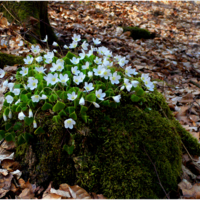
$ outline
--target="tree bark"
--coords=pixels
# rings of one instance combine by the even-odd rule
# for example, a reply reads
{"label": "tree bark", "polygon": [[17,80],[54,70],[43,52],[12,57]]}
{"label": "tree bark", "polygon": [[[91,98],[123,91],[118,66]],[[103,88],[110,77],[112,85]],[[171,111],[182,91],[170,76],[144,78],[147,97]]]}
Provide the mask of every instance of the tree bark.
{"label": "tree bark", "polygon": [[18,2],[0,1],[1,5],[0,10],[8,20],[10,22],[15,22],[19,25],[24,26],[24,30],[20,33],[25,37],[25,39],[32,43],[39,43],[42,38],[43,40],[47,34],[48,36],[48,43],[52,45],[53,41],[57,41],[57,38],[49,22],[48,15],[48,2],[46,1],[22,1]]}

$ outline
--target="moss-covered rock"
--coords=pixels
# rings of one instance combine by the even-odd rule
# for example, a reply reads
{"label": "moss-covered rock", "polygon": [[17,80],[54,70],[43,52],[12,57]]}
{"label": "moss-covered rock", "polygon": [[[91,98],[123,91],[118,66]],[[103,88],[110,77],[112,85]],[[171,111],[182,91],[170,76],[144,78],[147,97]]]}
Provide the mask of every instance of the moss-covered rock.
{"label": "moss-covered rock", "polygon": [[10,65],[11,66],[15,64],[22,64],[24,63],[23,58],[23,57],[11,55],[12,54],[1,53],[0,51],[0,68],[2,68],[6,65]]}
{"label": "moss-covered rock", "polygon": [[138,27],[123,27],[123,30],[124,32],[129,31],[131,32],[131,35],[130,35],[134,40],[139,39],[151,39],[155,37],[155,33],[150,33],[147,29],[143,29]]}
{"label": "moss-covered rock", "polygon": [[[149,158],[150,157],[155,166],[161,182],[167,193],[177,189],[177,180],[181,172],[181,164],[182,144],[181,139],[191,153],[200,154],[200,146],[197,140],[193,138],[174,118],[163,96],[157,92],[146,95],[147,101],[140,106],[130,101],[130,97],[123,92],[121,105],[117,108],[106,107],[102,107],[98,109],[89,109],[88,114],[90,119],[86,125],[81,118],[77,119],[76,129],[70,131],[75,140],[75,148],[72,155],[68,155],[62,148],[65,143],[70,145],[72,141],[68,129],[63,128],[63,124],[57,124],[51,120],[53,115],[48,112],[40,114],[38,121],[45,131],[43,134],[37,135],[30,141],[31,149],[29,145],[21,145],[17,147],[16,155],[23,165],[26,172],[29,167],[31,179],[39,184],[54,181],[55,186],[61,183],[76,184],[91,192],[101,193],[109,198],[163,198],[165,195],[160,185],[153,166]],[[33,130],[29,130],[33,135]]]}

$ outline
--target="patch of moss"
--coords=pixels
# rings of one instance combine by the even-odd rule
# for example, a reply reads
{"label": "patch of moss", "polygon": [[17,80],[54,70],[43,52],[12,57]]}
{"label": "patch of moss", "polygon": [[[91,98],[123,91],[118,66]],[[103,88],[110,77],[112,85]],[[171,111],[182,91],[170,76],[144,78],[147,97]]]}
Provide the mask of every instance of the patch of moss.
{"label": "patch of moss", "polygon": [[23,57],[11,55],[10,54],[2,53],[0,51],[0,68],[2,68],[6,65],[10,65],[11,66],[15,64],[22,64],[24,63],[23,58]]}
{"label": "patch of moss", "polygon": [[79,117],[77,121],[76,129],[70,130],[71,134],[75,135],[75,148],[73,154],[69,155],[63,149],[63,145],[70,143],[70,132],[64,128],[62,123],[57,124],[52,121],[52,116],[47,113],[39,113],[38,120],[38,124],[43,126],[45,133],[41,135],[35,135],[30,144],[36,157],[35,167],[31,169],[31,180],[35,181],[39,184],[43,183],[47,185],[50,181],[54,181],[54,187],[62,183],[67,183],[71,185],[77,184],[90,192],[95,192],[104,194],[107,198],[162,198],[165,196],[163,191],[159,184],[154,168],[148,156],[149,156],[155,165],[162,184],[167,193],[177,189],[177,180],[181,172],[181,163],[182,145],[181,138],[190,152],[200,155],[200,146],[196,140],[186,131],[181,126],[177,120],[175,120],[163,96],[158,91],[146,95],[147,102],[140,105],[135,104],[130,101],[130,96],[123,92],[121,105],[117,108],[108,108],[90,109],[88,114],[90,119],[86,125]]}
{"label": "patch of moss", "polygon": [[155,33],[150,33],[147,29],[143,29],[138,27],[122,27],[124,32],[129,31],[131,32],[131,36],[134,40],[139,39],[143,39],[141,38],[146,39],[151,39],[155,37]]}

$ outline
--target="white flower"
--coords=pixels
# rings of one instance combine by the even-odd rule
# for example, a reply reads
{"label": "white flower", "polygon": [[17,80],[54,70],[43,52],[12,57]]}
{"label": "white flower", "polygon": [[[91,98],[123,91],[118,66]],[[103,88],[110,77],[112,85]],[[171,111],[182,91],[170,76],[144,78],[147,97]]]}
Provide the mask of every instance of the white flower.
{"label": "white flower", "polygon": [[19,46],[21,46],[19,47],[23,46],[23,41],[21,39],[18,45]]}
{"label": "white flower", "polygon": [[20,89],[16,89],[18,88],[14,89],[12,92],[16,95],[19,95],[20,93]]}
{"label": "white flower", "polygon": [[55,46],[59,46],[57,42],[54,41],[52,45]]}
{"label": "white flower", "polygon": [[35,90],[33,89],[37,88],[38,80],[36,79],[34,80],[30,80],[27,86],[28,87],[32,90]]}
{"label": "white flower", "polygon": [[33,117],[33,113],[31,109],[29,109],[29,117],[28,115],[29,118]]}
{"label": "white flower", "polygon": [[73,94],[67,94],[68,98],[68,100],[74,101],[77,97],[76,93],[74,92],[71,93]]}
{"label": "white flower", "polygon": [[89,62],[86,62],[85,65],[82,66],[82,69],[89,69]]}
{"label": "white flower", "polygon": [[101,64],[102,63],[101,58],[96,57],[94,61],[96,64]]}
{"label": "white flower", "polygon": [[127,59],[126,61],[126,57],[124,57],[120,59],[118,63],[120,66],[121,67],[122,67],[129,62],[128,61]]}
{"label": "white flower", "polygon": [[46,69],[43,68],[45,67],[35,67],[35,70],[40,73],[45,73]]}
{"label": "white flower", "polygon": [[[56,65],[55,63],[56,70],[60,72],[64,69],[64,64],[60,62],[59,61]],[[54,63],[53,62],[53,64],[54,64]]]}
{"label": "white flower", "polygon": [[42,61],[43,61],[43,60],[42,56],[40,56],[34,59],[39,63]]}
{"label": "white flower", "polygon": [[93,38],[93,41],[95,45],[97,45],[101,43],[101,42],[98,38],[96,39]]}
{"label": "white flower", "polygon": [[19,73],[23,75],[21,76],[24,76],[28,74],[28,68],[23,67],[20,69],[22,69]]}
{"label": "white flower", "polygon": [[84,59],[86,55],[83,49],[81,54],[80,52],[79,54],[80,60]]}
{"label": "white flower", "polygon": [[81,47],[85,50],[89,50],[88,49],[89,44],[87,43],[85,42],[87,41],[84,41],[81,46],[83,46]]}
{"label": "white flower", "polygon": [[101,76],[105,70],[105,68],[101,65],[99,65],[97,69],[95,67],[93,70],[96,76]]}
{"label": "white flower", "polygon": [[104,52],[108,50],[106,47],[102,46],[103,47],[99,47],[97,51],[98,54],[100,55],[104,55]]}
{"label": "white flower", "polygon": [[13,101],[13,97],[11,95],[7,95],[5,99],[7,100],[7,103],[11,104]]}
{"label": "white flower", "polygon": [[119,95],[111,97],[113,98],[115,102],[119,103],[121,98],[121,95]]}
{"label": "white flower", "polygon": [[105,69],[102,74],[101,77],[105,78],[106,79],[107,79],[112,75],[110,69]]}
{"label": "white flower", "polygon": [[89,54],[86,54],[89,58],[92,54],[93,56],[93,49],[91,45],[91,48],[88,53]]}
{"label": "white flower", "polygon": [[71,59],[69,60],[74,64],[78,64],[79,62],[79,58],[74,57]]}
{"label": "white flower", "polygon": [[3,117],[4,121],[7,121],[7,118],[5,114],[3,112]]}
{"label": "white flower", "polygon": [[113,58],[117,61],[121,60],[122,57],[119,55],[118,55]]}
{"label": "white flower", "polygon": [[124,84],[120,89],[121,91],[125,89],[125,88]]}
{"label": "white flower", "polygon": [[119,83],[119,79],[122,77],[119,75],[117,75],[117,72],[115,72],[111,75],[113,76],[110,76],[110,80],[112,84],[118,84]]}
{"label": "white flower", "polygon": [[75,75],[81,74],[80,73],[80,71],[79,71],[77,66],[71,68],[71,72]]}
{"label": "white flower", "polygon": [[132,74],[137,75],[138,73],[137,74],[136,69],[131,69],[131,66],[129,66],[125,68],[125,74],[130,77],[131,77]]}
{"label": "white flower", "polygon": [[5,71],[1,69],[0,70],[0,78],[3,78],[5,75]]}
{"label": "white flower", "polygon": [[41,94],[43,95],[39,98],[43,100],[44,100],[48,98],[45,94]]}
{"label": "white flower", "polygon": [[56,62],[56,64],[60,64],[64,65],[64,60],[62,59],[58,59]]}
{"label": "white flower", "polygon": [[74,49],[72,48],[76,48],[78,43],[74,41],[70,44],[69,48]]}
{"label": "white flower", "polygon": [[141,76],[141,80],[145,82],[145,80],[150,78],[149,75],[150,74],[142,74]]}
{"label": "white flower", "polygon": [[57,50],[55,49],[53,49],[53,52],[57,53]]}
{"label": "white flower", "polygon": [[71,118],[70,118],[66,120],[65,119],[64,124],[65,128],[68,128],[73,129],[73,126],[77,123]]}
{"label": "white flower", "polygon": [[28,82],[34,81],[37,80],[35,77],[28,77]]}
{"label": "white flower", "polygon": [[49,73],[48,75],[43,78],[47,81],[47,85],[52,84],[50,85],[54,85],[59,81],[58,77],[58,75],[56,72],[54,75]]}
{"label": "white flower", "polygon": [[72,38],[73,41],[75,42],[79,42],[81,39],[80,35],[74,34]]}
{"label": "white flower", "polygon": [[124,84],[127,90],[127,91],[131,92],[130,91],[132,87],[132,85],[129,81],[129,79],[124,78]]}
{"label": "white flower", "polygon": [[79,102],[80,105],[85,105],[85,101],[83,97],[82,96]]}
{"label": "white flower", "polygon": [[33,128],[37,128],[37,124],[35,119],[33,122]]}
{"label": "white flower", "polygon": [[10,80],[13,80],[14,77],[12,76],[11,75]]}
{"label": "white flower", "polygon": [[20,101],[20,99],[18,99],[15,103],[16,106]]}
{"label": "white flower", "polygon": [[73,79],[74,82],[78,85],[82,82],[81,79],[81,77],[79,76],[74,76]]}
{"label": "white flower", "polygon": [[96,96],[98,99],[103,101],[105,96],[106,96],[106,93],[102,93],[102,89],[97,90],[95,92]]}
{"label": "white flower", "polygon": [[94,102],[92,102],[95,107],[97,108],[101,107],[100,106],[98,103]]}
{"label": "white flower", "polygon": [[10,91],[12,92],[14,85],[14,83],[8,83],[8,85],[7,85]]}
{"label": "white flower", "polygon": [[7,80],[3,82],[3,86],[6,87],[8,86],[8,80]]}
{"label": "white flower", "polygon": [[70,48],[66,45],[64,45],[63,48],[68,49]]}
{"label": "white flower", "polygon": [[49,52],[45,55],[44,56],[45,59],[51,58],[51,60],[54,56],[54,52]]}
{"label": "white flower", "polygon": [[31,47],[31,51],[35,54],[39,53],[40,52],[40,48],[38,44],[37,46],[32,45]]}
{"label": "white flower", "polygon": [[89,92],[94,89],[93,84],[91,83],[88,84],[86,81],[85,84],[84,88],[85,88],[87,92]]}
{"label": "white flower", "polygon": [[149,81],[145,82],[145,85],[149,91],[154,91],[154,86],[153,82]]}
{"label": "white flower", "polygon": [[33,102],[39,102],[40,98],[40,96],[38,95],[33,95],[31,98]]}
{"label": "white flower", "polygon": [[88,74],[89,79],[90,78],[93,77],[93,72],[89,71]]}
{"label": "white flower", "polygon": [[131,83],[133,87],[138,87],[136,86],[140,83],[138,81],[134,80],[132,81],[131,82]]}
{"label": "white flower", "polygon": [[45,40],[40,40],[43,42],[47,42],[48,38],[47,34],[44,39]]}
{"label": "white flower", "polygon": [[19,121],[20,120],[24,120],[25,116],[26,117],[22,111],[18,114]]}
{"label": "white flower", "polygon": [[84,75],[82,71],[79,75],[81,82],[84,80],[86,75],[85,74]]}
{"label": "white flower", "polygon": [[10,109],[8,116],[11,120],[12,117],[12,111]]}
{"label": "white flower", "polygon": [[46,58],[45,61],[45,63],[49,64],[52,63],[52,58]]}
{"label": "white flower", "polygon": [[61,73],[59,76],[60,82],[64,85],[66,85],[66,83],[69,79],[68,74],[62,75]]}

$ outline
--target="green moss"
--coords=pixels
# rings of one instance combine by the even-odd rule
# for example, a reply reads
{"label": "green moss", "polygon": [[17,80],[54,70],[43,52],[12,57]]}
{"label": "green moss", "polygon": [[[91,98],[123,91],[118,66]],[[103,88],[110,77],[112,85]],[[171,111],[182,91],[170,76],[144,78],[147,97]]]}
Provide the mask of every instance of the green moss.
{"label": "green moss", "polygon": [[[71,185],[77,184],[90,192],[95,192],[104,194],[107,198],[163,198],[165,195],[159,184],[154,168],[148,156],[149,156],[155,165],[162,184],[167,193],[177,189],[177,180],[181,172],[182,139],[190,153],[200,155],[200,146],[196,140],[175,120],[163,96],[156,91],[152,94],[146,94],[147,101],[140,106],[131,102],[130,98],[127,94],[123,93],[121,106],[116,109],[110,108],[90,109],[88,114],[90,118],[89,123],[85,124],[80,117],[77,121],[76,128],[70,131],[75,137],[75,148],[73,153],[70,157],[63,149],[63,144],[70,144],[70,134],[63,126],[63,122],[59,124],[52,123],[52,116],[48,113],[39,113],[38,120],[38,124],[43,126],[45,134],[35,136],[30,144],[36,157],[35,167],[31,169],[31,181],[35,181],[39,184],[47,184],[53,180],[56,187],[62,183],[67,183]],[[22,150],[15,152],[21,156],[17,157],[20,161],[23,147]]]}
{"label": "green moss", "polygon": [[150,33],[147,29],[143,29],[138,27],[123,27],[123,30],[124,32],[129,31],[131,32],[131,36],[134,40],[143,38],[144,39],[150,39],[155,37],[155,34],[154,33]]}
{"label": "green moss", "polygon": [[24,62],[22,57],[18,56],[10,55],[11,54],[1,53],[0,51],[0,68],[2,68],[6,65],[10,65],[11,66],[15,64],[23,64]]}

